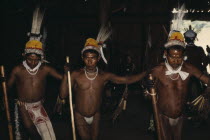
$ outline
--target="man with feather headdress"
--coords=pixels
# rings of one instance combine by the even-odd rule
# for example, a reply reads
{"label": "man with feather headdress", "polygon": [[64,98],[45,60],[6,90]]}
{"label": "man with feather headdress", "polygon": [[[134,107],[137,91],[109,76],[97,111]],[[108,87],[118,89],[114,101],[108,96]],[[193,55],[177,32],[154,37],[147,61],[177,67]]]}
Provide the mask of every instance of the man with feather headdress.
{"label": "man with feather headdress", "polygon": [[[187,57],[186,63],[187,62],[193,65],[201,71],[205,73],[207,73],[207,69],[206,68],[208,64],[208,58],[205,53],[203,48],[200,46],[195,45],[194,43],[197,36],[197,34],[195,31],[195,29],[192,29],[191,24],[184,34],[185,40],[186,44],[187,42],[186,49],[185,53]],[[191,101],[200,95],[204,90],[206,86],[198,79],[195,77],[191,77],[189,84],[189,99],[187,100]],[[205,118],[201,118],[201,117],[197,111],[196,112],[191,110],[190,110],[189,114],[191,114],[188,118],[192,120],[194,124],[194,126],[199,126],[203,120]],[[193,113],[193,117],[192,115]]]}
{"label": "man with feather headdress", "polygon": [[29,35],[30,39],[26,44],[24,54],[23,52],[24,61],[13,69],[10,76],[8,80],[8,88],[11,88],[15,84],[17,88],[17,97],[18,97],[15,109],[16,115],[15,121],[16,125],[16,139],[26,139],[20,135],[18,124],[19,124],[18,119],[18,115],[17,113],[19,109],[21,120],[23,121],[23,125],[31,140],[36,140],[40,139],[45,140],[54,140],[56,139],[54,131],[50,120],[43,106],[43,99],[45,94],[45,90],[46,80],[47,76],[51,76],[59,80],[61,80],[63,76],[60,74],[53,68],[45,64],[44,65],[44,60],[43,43],[40,41],[41,37],[40,33],[41,25],[44,13],[44,11],[39,7],[37,7],[34,12],[33,17],[32,29]]}
{"label": "man with feather headdress", "polygon": [[[152,69],[151,73],[155,79],[154,84],[157,94],[157,105],[159,112],[159,120],[161,128],[161,140],[181,140],[181,135],[183,123],[183,115],[187,97],[188,91],[188,85],[190,77],[194,76],[203,82],[210,86],[210,81],[209,77],[204,74],[198,69],[194,66],[186,62],[185,52],[186,46],[184,41],[184,37],[179,30],[181,24],[180,22],[183,16],[182,13],[178,13],[178,18],[173,22],[167,43],[165,43],[164,48],[164,53],[163,57],[165,61]],[[179,12],[183,12],[183,9],[179,11]]]}
{"label": "man with feather headdress", "polygon": [[[98,36],[96,40],[92,38],[88,38],[81,52],[82,56],[82,60],[84,61],[84,68],[71,72],[71,84],[74,89],[75,99],[75,114],[74,112],[76,127],[80,136],[82,140],[98,140],[99,134],[100,112],[100,108],[102,99],[102,95],[105,84],[109,81],[119,84],[128,84],[133,83],[142,79],[146,74],[146,72],[141,73],[134,76],[122,77],[116,75],[102,70],[97,67],[97,64],[102,56],[105,63],[106,61],[102,51],[102,46],[106,44],[103,42],[107,40],[111,33],[107,27],[103,25],[99,32]],[[67,88],[68,90],[67,81],[67,77],[65,74],[61,87],[60,97],[64,99],[68,96]]]}
{"label": "man with feather headdress", "polygon": [[200,71],[205,72],[206,72],[206,67],[208,64],[208,59],[205,53],[203,48],[200,46],[196,46],[194,43],[197,36],[197,33],[192,29],[191,25],[190,25],[188,30],[184,33],[185,41],[187,43],[186,48],[186,54],[187,58],[186,62],[187,62],[193,65],[199,69]]}

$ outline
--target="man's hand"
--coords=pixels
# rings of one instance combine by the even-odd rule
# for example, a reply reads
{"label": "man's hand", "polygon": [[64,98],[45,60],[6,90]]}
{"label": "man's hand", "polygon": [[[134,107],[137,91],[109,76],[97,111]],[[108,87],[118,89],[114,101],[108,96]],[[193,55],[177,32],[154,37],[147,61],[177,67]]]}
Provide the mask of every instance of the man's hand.
{"label": "man's hand", "polygon": [[155,80],[151,80],[150,81],[149,76],[146,76],[144,80],[144,87],[148,88],[146,89],[154,88],[155,82]]}
{"label": "man's hand", "polygon": [[70,72],[70,64],[68,63],[67,62],[64,66],[64,71],[66,74],[69,70]]}
{"label": "man's hand", "polygon": [[207,44],[206,50],[209,54],[210,52],[210,48]]}
{"label": "man's hand", "polygon": [[59,113],[57,114],[62,115],[62,113],[63,107],[65,103],[65,99],[61,99],[58,95],[56,104],[54,108],[54,113]]}

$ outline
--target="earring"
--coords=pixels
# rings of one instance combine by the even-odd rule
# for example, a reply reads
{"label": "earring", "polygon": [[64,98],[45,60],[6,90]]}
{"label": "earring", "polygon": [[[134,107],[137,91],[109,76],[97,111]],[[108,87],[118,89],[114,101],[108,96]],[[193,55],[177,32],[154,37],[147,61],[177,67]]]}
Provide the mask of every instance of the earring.
{"label": "earring", "polygon": [[166,57],[164,53],[163,57],[165,60]]}
{"label": "earring", "polygon": [[188,57],[186,56],[184,56],[184,61],[186,61]]}

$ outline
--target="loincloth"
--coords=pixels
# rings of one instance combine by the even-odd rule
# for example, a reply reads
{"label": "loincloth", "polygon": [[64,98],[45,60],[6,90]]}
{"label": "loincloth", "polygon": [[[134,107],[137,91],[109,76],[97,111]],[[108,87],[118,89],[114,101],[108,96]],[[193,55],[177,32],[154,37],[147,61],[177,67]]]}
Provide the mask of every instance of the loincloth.
{"label": "loincloth", "polygon": [[168,119],[170,126],[174,126],[177,125],[180,120],[184,118],[183,117],[182,115],[174,119],[175,118],[171,118],[165,115],[161,114],[160,115],[160,116],[166,119]]}
{"label": "loincloth", "polygon": [[56,140],[55,134],[50,120],[42,104],[43,102],[44,101],[33,102],[35,103],[30,103],[24,102],[17,100],[17,104],[20,106],[25,106],[25,108],[27,111],[32,121],[36,127],[36,128],[42,139],[43,140]]}
{"label": "loincloth", "polygon": [[100,120],[100,113],[98,112],[92,116],[90,118],[89,116],[87,117],[82,115],[77,111],[75,110],[74,114],[75,118],[75,122],[77,126],[91,125],[95,122],[99,122]]}
{"label": "loincloth", "polygon": [[92,117],[84,117],[85,120],[89,125],[92,124],[94,117],[95,116],[90,116]]}

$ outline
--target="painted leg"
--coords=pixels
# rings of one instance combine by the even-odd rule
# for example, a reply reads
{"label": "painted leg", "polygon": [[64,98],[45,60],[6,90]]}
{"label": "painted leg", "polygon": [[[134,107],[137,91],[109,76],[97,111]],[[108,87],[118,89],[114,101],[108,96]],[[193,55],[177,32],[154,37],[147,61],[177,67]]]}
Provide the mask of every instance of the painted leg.
{"label": "painted leg", "polygon": [[25,110],[25,106],[19,106],[20,115],[23,122],[24,127],[27,131],[31,140],[41,140],[41,137],[38,132],[35,126],[30,118],[30,117],[26,109]]}

